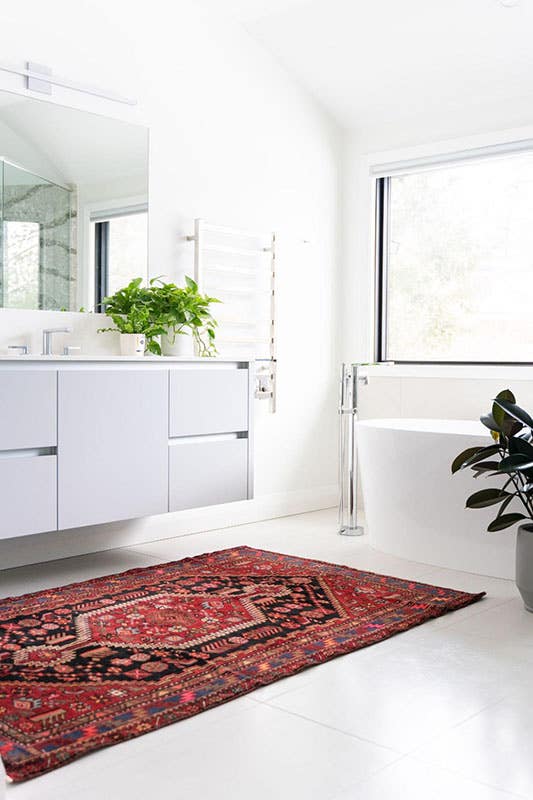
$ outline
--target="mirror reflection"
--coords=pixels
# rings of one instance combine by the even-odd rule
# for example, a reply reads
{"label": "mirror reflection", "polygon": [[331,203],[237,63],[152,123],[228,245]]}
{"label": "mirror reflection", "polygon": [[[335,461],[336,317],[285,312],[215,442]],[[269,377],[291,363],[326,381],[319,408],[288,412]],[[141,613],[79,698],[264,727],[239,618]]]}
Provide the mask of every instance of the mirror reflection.
{"label": "mirror reflection", "polygon": [[148,277],[148,131],[144,127],[0,91],[0,307],[27,309],[65,310],[93,309],[102,299],[137,276]]}

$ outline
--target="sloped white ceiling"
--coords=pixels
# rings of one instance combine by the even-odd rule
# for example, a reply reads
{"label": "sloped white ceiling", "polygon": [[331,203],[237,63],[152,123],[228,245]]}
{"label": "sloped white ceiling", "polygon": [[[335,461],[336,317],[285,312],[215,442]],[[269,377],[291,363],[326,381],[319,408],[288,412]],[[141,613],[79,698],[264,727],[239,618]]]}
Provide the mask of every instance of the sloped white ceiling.
{"label": "sloped white ceiling", "polygon": [[268,16],[271,16],[291,10],[295,7],[300,7],[310,4],[313,0],[206,0],[206,5],[216,8],[224,14],[245,23],[249,23]]}
{"label": "sloped white ceiling", "polygon": [[498,107],[503,124],[524,124],[530,119],[533,100],[533,0],[518,0],[516,7],[503,7],[501,0],[269,0],[201,0],[207,5],[239,20],[345,128],[385,125],[404,119],[444,118],[451,113],[481,118],[488,109]]}

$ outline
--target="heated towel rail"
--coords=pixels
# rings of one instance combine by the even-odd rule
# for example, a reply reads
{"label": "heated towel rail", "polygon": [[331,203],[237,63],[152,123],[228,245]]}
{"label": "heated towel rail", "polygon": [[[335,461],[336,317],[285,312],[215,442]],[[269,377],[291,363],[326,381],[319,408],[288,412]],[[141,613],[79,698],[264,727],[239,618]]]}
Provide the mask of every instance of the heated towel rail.
{"label": "heated towel rail", "polygon": [[255,397],[260,400],[269,400],[272,412],[276,409],[276,265],[276,233],[256,233],[208,223],[199,217],[195,222],[194,233],[186,237],[188,241],[194,242],[194,276],[201,291],[222,300],[215,313],[218,323],[216,342],[220,356],[231,358],[256,358],[256,376]]}

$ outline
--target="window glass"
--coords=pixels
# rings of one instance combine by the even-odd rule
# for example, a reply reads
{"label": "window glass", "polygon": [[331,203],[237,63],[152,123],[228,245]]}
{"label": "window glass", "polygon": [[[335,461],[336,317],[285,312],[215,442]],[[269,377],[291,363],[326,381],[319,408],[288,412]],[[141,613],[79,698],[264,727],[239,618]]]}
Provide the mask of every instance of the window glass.
{"label": "window glass", "polygon": [[384,211],[385,246],[384,251],[384,299],[385,348],[381,355],[387,360],[406,361],[483,361],[508,362],[533,361],[533,326],[530,297],[533,280],[533,153],[528,152],[383,179],[388,182],[389,202]]}

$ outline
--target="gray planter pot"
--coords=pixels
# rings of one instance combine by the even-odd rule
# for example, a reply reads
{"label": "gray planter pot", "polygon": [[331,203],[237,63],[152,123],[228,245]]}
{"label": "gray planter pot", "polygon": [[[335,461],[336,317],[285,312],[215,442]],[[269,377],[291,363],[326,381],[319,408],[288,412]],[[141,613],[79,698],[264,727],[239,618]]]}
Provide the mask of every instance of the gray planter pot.
{"label": "gray planter pot", "polygon": [[533,524],[529,523],[519,526],[517,533],[516,554],[516,583],[522,597],[526,610],[533,613]]}

